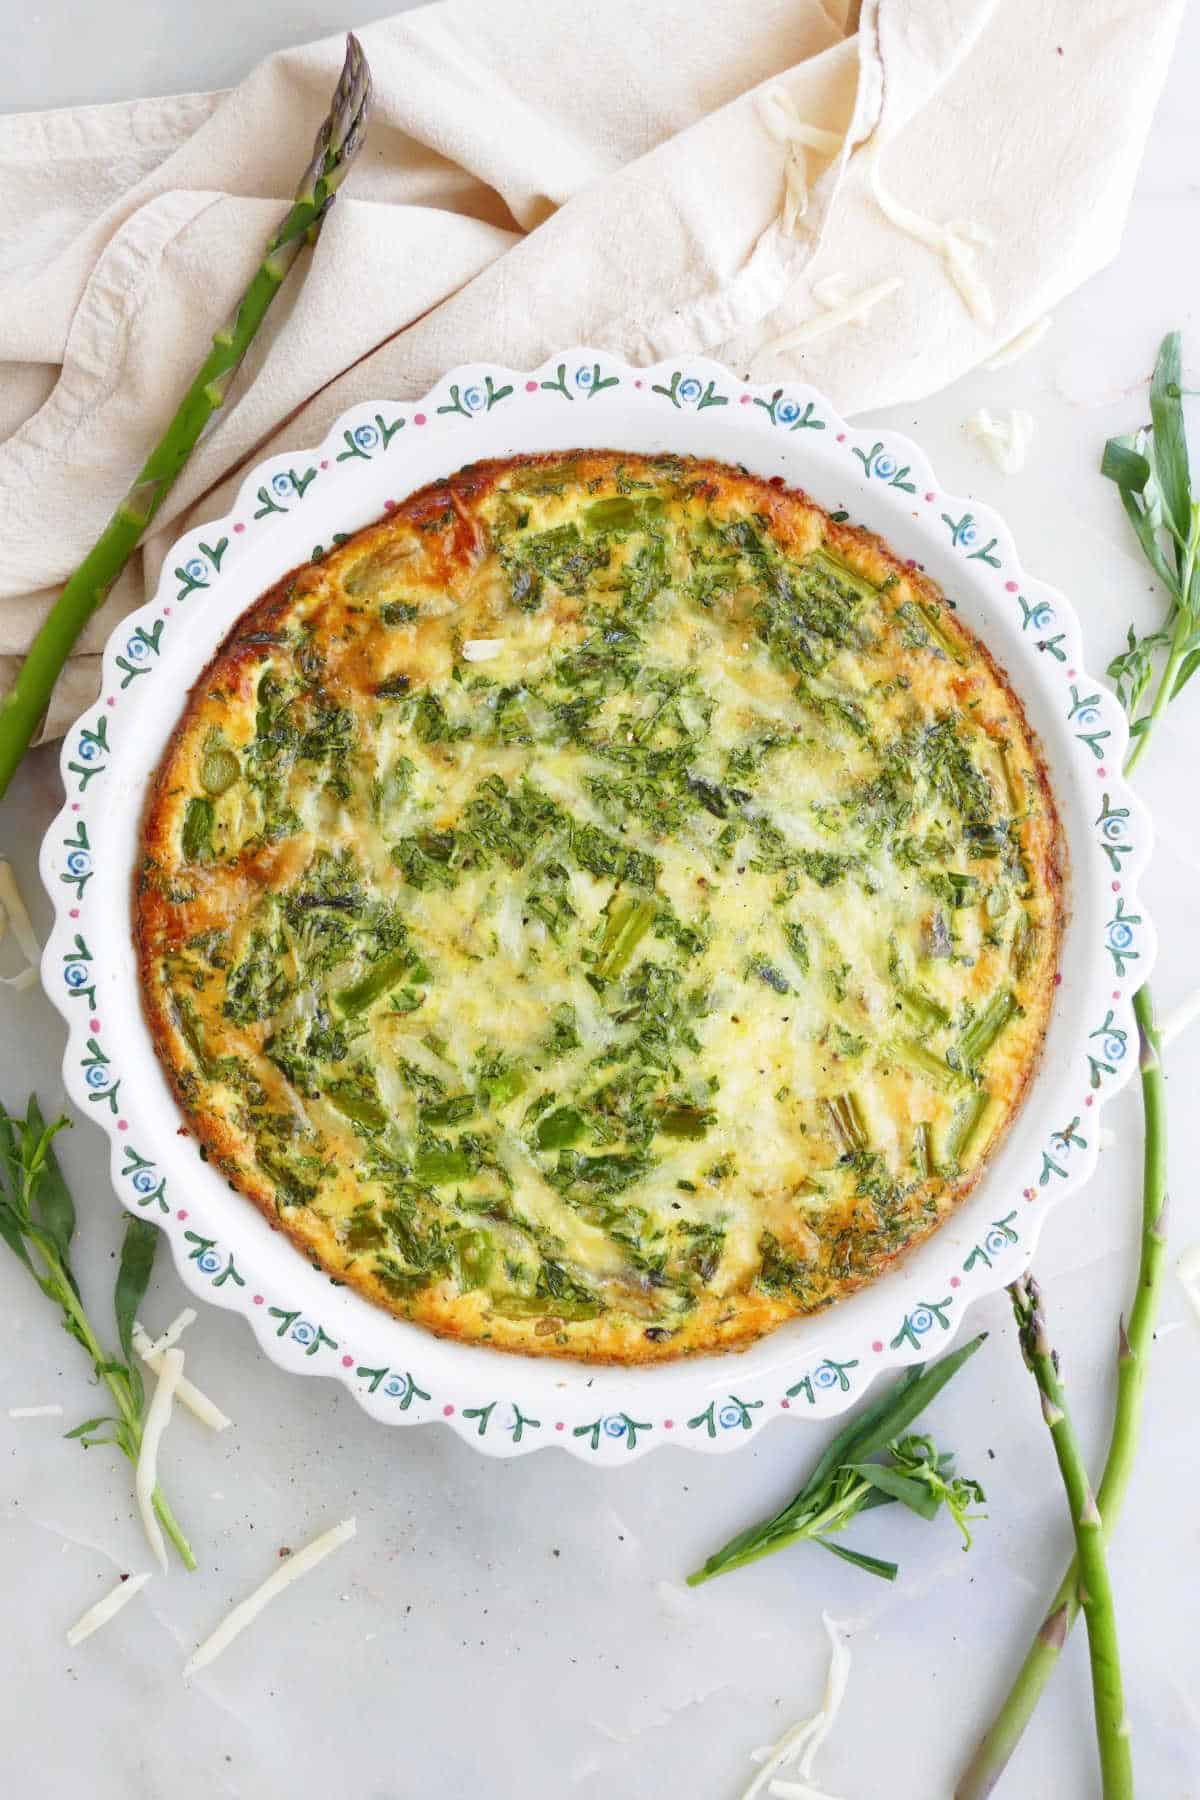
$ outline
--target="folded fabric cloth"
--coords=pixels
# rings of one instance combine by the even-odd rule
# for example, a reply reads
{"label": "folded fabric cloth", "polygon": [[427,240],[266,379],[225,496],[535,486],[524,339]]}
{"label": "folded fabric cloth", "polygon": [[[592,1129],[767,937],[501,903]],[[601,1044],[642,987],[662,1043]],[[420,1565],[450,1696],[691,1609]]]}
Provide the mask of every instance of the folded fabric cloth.
{"label": "folded fabric cloth", "polygon": [[[756,379],[805,377],[848,411],[915,398],[944,384],[1022,332],[1115,253],[1142,146],[1182,8],[1182,0],[862,0],[743,0],[574,0],[570,8],[523,0],[444,0],[362,30],[377,92],[369,138],[304,274],[287,282],[215,428],[197,448],[144,545],[86,632],[58,688],[46,730],[55,734],[95,695],[99,650],[116,619],[145,598],[176,535],[227,509],[247,461],[319,440],[339,412],[363,398],[414,398],[454,363],[482,358],[528,367],[568,341],[592,342],[637,363],[702,350]],[[340,39],[272,56],[235,90],[0,119],[0,509],[0,691],[60,585],[91,544],[177,402],[213,331],[238,299],[303,165],[341,64]]]}

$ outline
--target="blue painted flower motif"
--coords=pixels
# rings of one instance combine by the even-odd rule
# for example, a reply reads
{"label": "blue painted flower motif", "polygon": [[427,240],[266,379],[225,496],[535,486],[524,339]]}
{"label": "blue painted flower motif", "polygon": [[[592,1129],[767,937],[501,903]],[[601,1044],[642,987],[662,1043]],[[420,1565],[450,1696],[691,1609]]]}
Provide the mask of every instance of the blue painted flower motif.
{"label": "blue painted flower motif", "polygon": [[812,1378],[816,1387],[828,1389],[838,1385],[838,1377],[835,1369],[828,1364],[823,1364],[815,1373]]}
{"label": "blue painted flower motif", "polygon": [[132,1184],[136,1192],[143,1194],[152,1193],[158,1185],[151,1170],[147,1168],[136,1170],[132,1177]]}
{"label": "blue painted flower motif", "polygon": [[574,380],[577,387],[585,391],[591,388],[595,379],[595,372],[593,367],[582,366],[575,371]]}
{"label": "blue painted flower motif", "polygon": [[314,1343],[317,1335],[317,1327],[305,1320],[301,1319],[294,1326],[290,1335],[299,1344],[306,1347]]}
{"label": "blue painted flower motif", "polygon": [[1126,1042],[1124,1036],[1108,1035],[1102,1040],[1102,1049],[1105,1056],[1114,1062],[1120,1062],[1126,1055]]}
{"label": "blue painted flower motif", "polygon": [[[195,557],[183,565],[185,574],[193,581],[203,581],[207,574],[207,566],[201,558]],[[133,654],[131,647],[126,645],[127,653]]]}
{"label": "blue painted flower motif", "polygon": [[378,442],[378,433],[374,425],[364,424],[355,429],[352,434],[355,442],[361,449],[370,449]]}
{"label": "blue painted flower motif", "polygon": [[994,1227],[987,1234],[984,1241],[984,1246],[991,1254],[996,1255],[1002,1253],[1013,1240],[1011,1236]]}
{"label": "blue painted flower motif", "polygon": [[85,850],[77,849],[70,853],[66,860],[66,866],[71,876],[78,877],[86,874],[91,871],[92,865],[91,857]]}
{"label": "blue painted flower motif", "polygon": [[472,412],[477,412],[486,405],[486,395],[482,387],[474,386],[464,390],[462,396],[464,405]]}
{"label": "blue painted flower motif", "polygon": [[1075,720],[1086,727],[1090,727],[1100,722],[1102,716],[1099,706],[1088,704],[1076,710],[1074,716]]}
{"label": "blue painted flower motif", "polygon": [[98,1065],[93,1065],[87,1069],[84,1077],[87,1085],[93,1089],[104,1088],[107,1078],[104,1068]]}
{"label": "blue painted flower motif", "polygon": [[1028,622],[1036,630],[1044,630],[1055,622],[1056,614],[1048,602],[1043,600],[1038,602],[1028,611]]}
{"label": "blue painted flower motif", "polygon": [[978,540],[979,533],[976,525],[972,522],[963,526],[959,533],[959,543],[968,545],[972,544]]}
{"label": "blue painted flower motif", "polygon": [[221,1267],[221,1258],[214,1249],[210,1248],[203,1252],[196,1260],[200,1270],[209,1275],[214,1275]]}
{"label": "blue painted flower motif", "polygon": [[[125,654],[131,660],[137,662],[145,661],[150,653],[150,645],[146,638],[135,635],[125,642]],[[197,563],[193,566],[203,569],[203,565]]]}
{"label": "blue painted flower motif", "polygon": [[1110,842],[1115,842],[1123,837],[1123,827],[1119,816],[1112,816],[1105,821],[1102,828],[1102,835]]}
{"label": "blue painted flower motif", "polygon": [[63,972],[64,983],[71,989],[81,989],[90,985],[86,970],[80,962],[66,965]]}
{"label": "blue painted flower motif", "polygon": [[781,400],[778,404],[776,410],[776,416],[779,422],[785,425],[791,425],[800,417],[801,409],[798,401],[789,397]]}
{"label": "blue painted flower motif", "polygon": [[934,1317],[932,1311],[925,1307],[919,1307],[909,1316],[909,1322],[912,1328],[918,1335],[922,1335],[931,1329],[934,1322]]}
{"label": "blue painted flower motif", "polygon": [[94,738],[85,736],[80,739],[76,749],[76,755],[85,762],[94,762],[101,753],[101,748]]}
{"label": "blue painted flower motif", "polygon": [[686,377],[679,383],[678,392],[679,398],[687,403],[693,403],[699,400],[702,392],[702,385],[696,377]]}
{"label": "blue painted flower motif", "polygon": [[291,494],[293,485],[290,476],[286,473],[281,471],[274,476],[271,481],[271,487],[274,493],[281,498]]}
{"label": "blue painted flower motif", "polygon": [[606,1436],[616,1439],[622,1438],[627,1432],[627,1421],[622,1415],[614,1414],[606,1417],[603,1423],[603,1430]]}
{"label": "blue painted flower motif", "polygon": [[383,1390],[389,1397],[401,1397],[407,1390],[407,1383],[401,1376],[393,1375],[386,1380]]}
{"label": "blue painted flower motif", "polygon": [[741,1408],[732,1404],[726,1404],[718,1411],[718,1419],[723,1429],[730,1429],[741,1425],[743,1420],[743,1413]]}
{"label": "blue painted flower motif", "polygon": [[895,459],[889,455],[885,454],[876,458],[872,474],[881,479],[889,480],[895,475],[898,466]]}
{"label": "blue painted flower motif", "polygon": [[1106,940],[1110,948],[1120,951],[1126,950],[1133,942],[1134,935],[1130,925],[1123,920],[1113,920],[1108,926]]}

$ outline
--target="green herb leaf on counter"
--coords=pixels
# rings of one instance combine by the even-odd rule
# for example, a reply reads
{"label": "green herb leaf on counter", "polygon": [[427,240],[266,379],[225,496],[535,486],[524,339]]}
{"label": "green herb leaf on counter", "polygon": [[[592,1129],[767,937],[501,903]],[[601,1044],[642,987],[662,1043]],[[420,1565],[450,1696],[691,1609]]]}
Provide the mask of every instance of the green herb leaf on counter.
{"label": "green herb leaf on counter", "polygon": [[[63,1327],[89,1357],[95,1374],[107,1386],[116,1411],[86,1420],[65,1435],[87,1446],[111,1442],[135,1467],[140,1453],[145,1414],[144,1384],[131,1346],[134,1320],[150,1279],[159,1233],[145,1218],[129,1218],[114,1291],[114,1308],[123,1361],[104,1349],[86,1312],[69,1256],[76,1223],[75,1207],[53,1151],[53,1138],[69,1123],[64,1116],[47,1126],[32,1095],[23,1120],[13,1117],[0,1104],[0,1234],[50,1301],[61,1309]],[[187,1568],[196,1568],[195,1557],[160,1488],[154,1488],[153,1508]]]}
{"label": "green herb leaf on counter", "polygon": [[932,1365],[916,1365],[842,1429],[830,1443],[804,1487],[777,1515],[736,1535],[687,1580],[693,1586],[803,1540],[815,1542],[867,1572],[892,1581],[898,1566],[832,1541],[859,1513],[898,1501],[924,1519],[931,1521],[944,1506],[962,1532],[965,1548],[970,1546],[969,1521],[978,1516],[968,1510],[986,1499],[978,1482],[953,1474],[953,1457],[938,1451],[932,1437],[907,1433],[907,1429],[985,1340],[983,1333]]}

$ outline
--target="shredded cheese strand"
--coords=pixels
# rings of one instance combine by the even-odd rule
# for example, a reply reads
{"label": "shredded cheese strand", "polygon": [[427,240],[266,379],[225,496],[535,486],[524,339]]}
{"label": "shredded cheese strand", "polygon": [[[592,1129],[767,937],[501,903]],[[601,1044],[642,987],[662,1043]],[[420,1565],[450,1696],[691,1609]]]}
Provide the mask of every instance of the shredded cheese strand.
{"label": "shredded cheese strand", "polygon": [[994,324],[994,306],[990,292],[975,266],[975,249],[992,242],[991,235],[972,221],[958,221],[942,226],[903,205],[883,188],[879,167],[880,147],[877,137],[864,150],[870,188],[877,205],[892,225],[939,255],[972,316],[983,326]]}
{"label": "shredded cheese strand", "polygon": [[1052,316],[1047,314],[1032,323],[1006,343],[989,359],[984,362],[983,367],[988,372],[995,372],[1011,364],[1032,349],[1048,331],[1052,323]]}
{"label": "shredded cheese strand", "polygon": [[125,1579],[99,1601],[89,1608],[66,1633],[66,1640],[69,1646],[75,1647],[118,1614],[151,1578],[150,1572],[144,1572]]}
{"label": "shredded cheese strand", "polygon": [[1164,1049],[1190,1028],[1200,1016],[1200,987],[1183,1000],[1164,1020],[1159,1033],[1161,1043]]}
{"label": "shredded cheese strand", "polygon": [[1017,473],[1024,465],[1035,430],[1035,421],[1032,414],[1017,408],[994,413],[989,408],[981,407],[963,422],[966,432],[982,444],[1001,471],[1007,474]]}
{"label": "shredded cheese strand", "polygon": [[[140,1359],[155,1373],[161,1373],[163,1355],[180,1332],[194,1321],[196,1314],[188,1309],[167,1330],[159,1340],[152,1343],[140,1322],[135,1322],[132,1334],[133,1347]],[[181,1377],[176,1387],[175,1398],[214,1432],[224,1431],[232,1424],[232,1420],[186,1377]]]}
{"label": "shredded cheese strand", "polygon": [[184,1352],[172,1347],[164,1352],[153,1397],[147,1414],[135,1475],[135,1493],[147,1539],[163,1571],[168,1567],[163,1535],[153,1508],[152,1496],[157,1483],[157,1456],[163,1434],[170,1420],[173,1399],[183,1368]]}
{"label": "shredded cheese strand", "polygon": [[[755,1754],[753,1760],[760,1762],[759,1770],[740,1796],[740,1800],[754,1800],[764,1789],[778,1800],[833,1800],[807,1785],[817,1752],[834,1724],[845,1694],[850,1670],[850,1653],[829,1615],[822,1611],[821,1619],[830,1643],[830,1659],[820,1712],[790,1728],[774,1745]],[[779,1778],[779,1771],[798,1759],[799,1783]]]}
{"label": "shredded cheese strand", "polygon": [[1191,1246],[1182,1253],[1176,1264],[1177,1273],[1196,1318],[1200,1322],[1200,1243]]}
{"label": "shredded cheese strand", "polygon": [[[194,1323],[198,1315],[194,1309],[189,1307],[183,1309],[170,1323],[160,1337],[151,1343],[150,1350],[155,1355],[160,1355],[168,1349],[174,1347],[184,1331]],[[146,1335],[140,1323],[135,1323],[135,1329]]]}
{"label": "shredded cheese strand", "polygon": [[902,286],[901,277],[890,277],[851,296],[838,305],[824,310],[791,331],[763,345],[754,355],[754,362],[767,355],[781,354],[845,326],[865,322],[872,309]]}
{"label": "shredded cheese strand", "polygon": [[41,948],[11,866],[6,860],[0,858],[0,940],[9,928],[28,966],[12,976],[0,978],[0,984],[18,992],[27,991],[37,984]]}
{"label": "shredded cheese strand", "polygon": [[276,1570],[246,1599],[235,1606],[213,1633],[194,1652],[182,1671],[185,1678],[211,1663],[236,1637],[240,1635],[279,1593],[311,1570],[356,1533],[356,1520],[352,1518],[341,1522],[311,1542]]}
{"label": "shredded cheese strand", "polygon": [[20,1406],[8,1408],[8,1418],[17,1420],[47,1417],[60,1417],[63,1413],[63,1406],[54,1403],[40,1405]]}

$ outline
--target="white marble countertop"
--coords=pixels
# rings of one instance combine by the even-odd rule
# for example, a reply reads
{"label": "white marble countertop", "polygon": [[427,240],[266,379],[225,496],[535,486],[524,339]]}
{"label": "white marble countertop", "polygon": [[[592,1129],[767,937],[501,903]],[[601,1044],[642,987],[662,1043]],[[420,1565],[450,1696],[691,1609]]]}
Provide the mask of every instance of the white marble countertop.
{"label": "white marble countertop", "polygon": [[[61,1441],[62,1428],[95,1409],[80,1354],[12,1259],[0,1257],[0,1582],[9,1626],[0,1638],[0,1792],[110,1800],[312,1797],[633,1800],[690,1795],[732,1800],[749,1774],[748,1752],[815,1707],[824,1675],[823,1607],[850,1630],[855,1665],[842,1720],[818,1764],[823,1786],[848,1800],[941,1800],[1000,1694],[1064,1557],[1068,1530],[1048,1441],[1001,1296],[976,1309],[991,1341],[937,1408],[938,1433],[988,1489],[990,1517],[965,1557],[951,1529],[892,1515],[860,1524],[855,1541],[899,1555],[902,1577],[889,1588],[806,1545],[693,1593],[680,1578],[727,1535],[791,1494],[826,1433],[779,1419],[738,1456],[711,1459],[663,1448],[624,1471],[599,1472],[552,1450],[510,1463],[487,1462],[439,1426],[393,1433],[371,1423],[334,1383],[292,1380],[261,1357],[233,1316],[206,1309],[187,1339],[194,1374],[237,1420],[218,1440],[183,1416],[163,1451],[170,1491],[202,1557],[202,1573],[158,1578],[105,1635],[71,1653],[63,1629],[125,1570],[148,1566],[124,1463]],[[1166,329],[1184,327],[1192,385],[1200,385],[1193,82],[1200,76],[1200,13],[1190,13],[1155,123],[1119,260],[1064,305],[1038,349],[1003,373],[973,375],[925,403],[878,416],[921,441],[950,491],[984,496],[1009,518],[1026,566],[1070,592],[1083,618],[1094,670],[1116,652],[1131,614],[1149,620],[1155,603],[1114,492],[1095,472],[1104,437],[1141,422],[1155,346]],[[1195,1630],[1200,1330],[1173,1275],[1167,1286],[1141,1456],[1115,1545],[1114,1568],[1140,1792],[1148,1800],[1200,1797],[1200,1661]],[[267,49],[341,27],[333,0],[211,0],[203,9],[124,0],[98,10],[45,0],[32,13],[0,17],[0,108],[51,105],[226,83]],[[1133,1281],[1139,1192],[1139,1101],[1131,1089],[1105,1115],[1116,1137],[1088,1191],[1053,1215],[1038,1262],[1085,1439],[1098,1454],[1109,1420],[1117,1318]],[[1188,696],[1145,763],[1142,789],[1157,814],[1160,844],[1145,887],[1164,943],[1155,991],[1165,1012],[1200,982],[1194,899],[1200,879],[1200,697]],[[1083,1800],[1096,1793],[1085,1648],[1078,1633],[1002,1792],[1028,1800]],[[359,1535],[209,1671],[183,1685],[184,1656],[289,1547],[353,1511]],[[82,1213],[78,1261],[97,1317],[107,1318],[121,1216],[108,1184],[101,1135],[81,1120],[61,1149]],[[40,992],[0,1000],[0,1099],[20,1108],[31,1087],[56,1107],[63,1027]],[[1187,1176],[1200,1160],[1200,1028],[1170,1056],[1174,1249],[1200,1238],[1200,1203]],[[30,757],[0,810],[0,853],[12,857],[41,924],[48,914],[34,871],[38,841],[58,802],[54,755]],[[1027,407],[1039,428],[1025,471],[1003,478],[962,435],[962,419],[981,404]],[[144,1312],[164,1324],[186,1298],[164,1256]],[[9,1421],[8,1407],[62,1402],[66,1419]]]}

